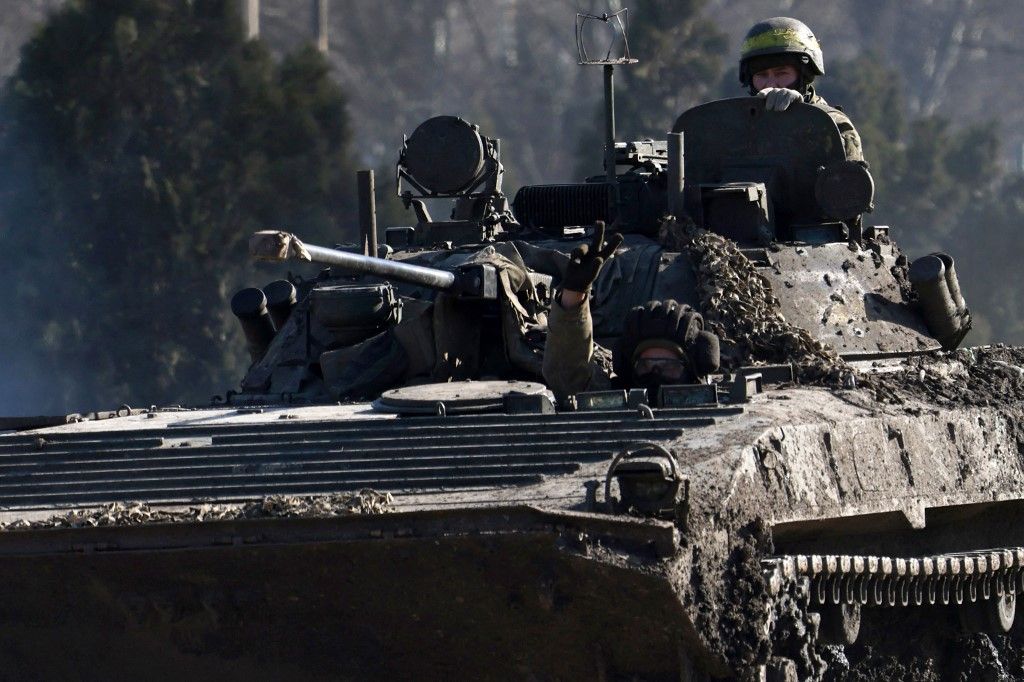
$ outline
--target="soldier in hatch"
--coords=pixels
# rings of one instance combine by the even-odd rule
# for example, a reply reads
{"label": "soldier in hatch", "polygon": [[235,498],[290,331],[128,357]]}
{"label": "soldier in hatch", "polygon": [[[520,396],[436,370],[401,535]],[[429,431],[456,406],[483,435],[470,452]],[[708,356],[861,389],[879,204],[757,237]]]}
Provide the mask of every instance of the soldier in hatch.
{"label": "soldier in hatch", "polygon": [[[718,337],[703,330],[702,315],[675,301],[652,301],[631,311],[624,323],[622,336],[613,354],[616,384],[654,388],[660,384],[698,381],[719,368]],[[817,95],[812,85],[815,77],[824,75],[823,53],[817,40],[806,24],[792,18],[776,17],[755,24],[746,34],[741,51],[739,68],[740,80],[753,96],[765,97],[767,110],[782,113],[799,100],[822,109],[834,120],[841,135],[847,160],[864,162],[861,140],[849,117]],[[588,291],[601,269],[622,241],[619,234],[604,242],[604,224],[597,225],[593,243],[581,246],[573,251],[562,285],[551,306],[542,375],[558,396],[610,387],[613,381],[596,360]]]}
{"label": "soldier in hatch", "polygon": [[548,319],[548,331],[543,360],[543,375],[547,384],[560,398],[584,391],[610,388],[614,385],[625,387],[644,387],[655,391],[659,385],[698,382],[719,368],[718,337],[703,330],[703,318],[687,305],[671,300],[651,301],[630,311],[623,325],[623,332],[613,352],[614,380],[594,356],[593,327],[590,312],[589,291],[605,263],[611,258],[622,241],[622,234],[613,234],[606,243],[604,222],[595,223],[592,243],[579,246],[572,252],[561,286],[552,304]]}
{"label": "soldier in hatch", "polygon": [[825,110],[835,122],[843,138],[847,160],[864,161],[860,138],[851,121],[840,109],[831,106],[815,92],[812,83],[816,77],[825,75],[822,50],[815,36],[803,22],[787,17],[775,17],[757,23],[748,31],[742,44],[739,68],[740,81],[752,95],[766,97],[766,108],[771,111],[785,111],[793,103],[802,101]]}

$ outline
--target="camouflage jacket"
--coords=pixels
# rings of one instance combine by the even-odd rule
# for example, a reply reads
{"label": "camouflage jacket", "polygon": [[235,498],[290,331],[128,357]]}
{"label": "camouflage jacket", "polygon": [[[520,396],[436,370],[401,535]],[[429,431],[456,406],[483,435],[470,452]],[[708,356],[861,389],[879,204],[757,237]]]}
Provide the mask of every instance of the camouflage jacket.
{"label": "camouflage jacket", "polygon": [[836,124],[843,139],[847,159],[854,161],[864,161],[861,139],[850,118],[840,109],[831,105],[811,88],[807,102],[822,109],[827,112]]}
{"label": "camouflage jacket", "polygon": [[589,390],[603,390],[611,387],[611,375],[608,365],[609,352],[594,343],[589,295],[577,308],[566,309],[559,303],[560,291],[552,303],[548,317],[548,332],[544,350],[542,371],[545,382],[558,398]]}

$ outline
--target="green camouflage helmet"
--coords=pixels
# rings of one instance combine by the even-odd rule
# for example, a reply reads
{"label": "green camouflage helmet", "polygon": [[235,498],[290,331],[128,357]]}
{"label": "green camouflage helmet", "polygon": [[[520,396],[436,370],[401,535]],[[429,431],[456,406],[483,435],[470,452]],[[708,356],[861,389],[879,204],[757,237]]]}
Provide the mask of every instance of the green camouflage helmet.
{"label": "green camouflage helmet", "polygon": [[740,81],[750,87],[752,76],[749,61],[758,57],[787,54],[800,56],[809,77],[805,79],[808,83],[815,75],[824,75],[823,54],[819,43],[809,27],[799,20],[787,17],[774,17],[757,23],[747,32],[741,48],[740,63]]}

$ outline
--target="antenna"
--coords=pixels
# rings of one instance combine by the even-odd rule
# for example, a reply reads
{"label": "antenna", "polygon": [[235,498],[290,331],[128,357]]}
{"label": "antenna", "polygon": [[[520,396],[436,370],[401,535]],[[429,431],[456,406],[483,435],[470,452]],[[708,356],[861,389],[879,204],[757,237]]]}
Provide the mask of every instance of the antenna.
{"label": "antenna", "polygon": [[[616,170],[615,144],[614,73],[615,66],[634,64],[639,61],[630,55],[627,33],[628,29],[628,7],[610,14],[606,13],[600,15],[576,13],[575,33],[579,65],[599,65],[603,67],[604,77],[605,123],[605,159],[606,181],[611,190],[609,199],[611,212],[609,217],[613,219],[617,217],[620,202]],[[589,22],[600,22],[609,28],[610,40],[603,56],[599,58],[591,58],[587,50],[585,30]]]}

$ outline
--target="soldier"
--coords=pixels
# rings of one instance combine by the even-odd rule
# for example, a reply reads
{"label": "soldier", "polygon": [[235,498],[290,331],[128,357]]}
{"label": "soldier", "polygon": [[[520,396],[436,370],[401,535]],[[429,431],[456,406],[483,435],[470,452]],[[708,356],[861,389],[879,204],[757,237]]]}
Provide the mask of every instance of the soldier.
{"label": "soldier", "polygon": [[605,223],[597,221],[592,242],[578,247],[572,252],[560,290],[555,296],[548,319],[548,331],[543,360],[543,375],[548,385],[560,398],[588,390],[601,390],[615,385],[647,387],[651,391],[664,384],[690,383],[701,380],[718,369],[718,337],[703,330],[703,317],[688,306],[672,300],[651,301],[630,311],[624,323],[622,335],[613,352],[614,382],[604,366],[594,360],[595,348],[588,292],[604,264],[611,258],[622,241],[622,235],[616,233],[605,243]]}
{"label": "soldier", "polygon": [[803,101],[823,109],[833,118],[843,138],[847,159],[855,161],[864,161],[860,138],[851,121],[840,109],[831,106],[816,93],[812,85],[815,77],[824,75],[823,55],[819,43],[809,28],[798,20],[786,17],[775,17],[757,23],[747,32],[741,50],[739,73],[741,83],[748,88],[750,95],[766,97],[766,108],[770,111],[784,111],[794,102]]}

